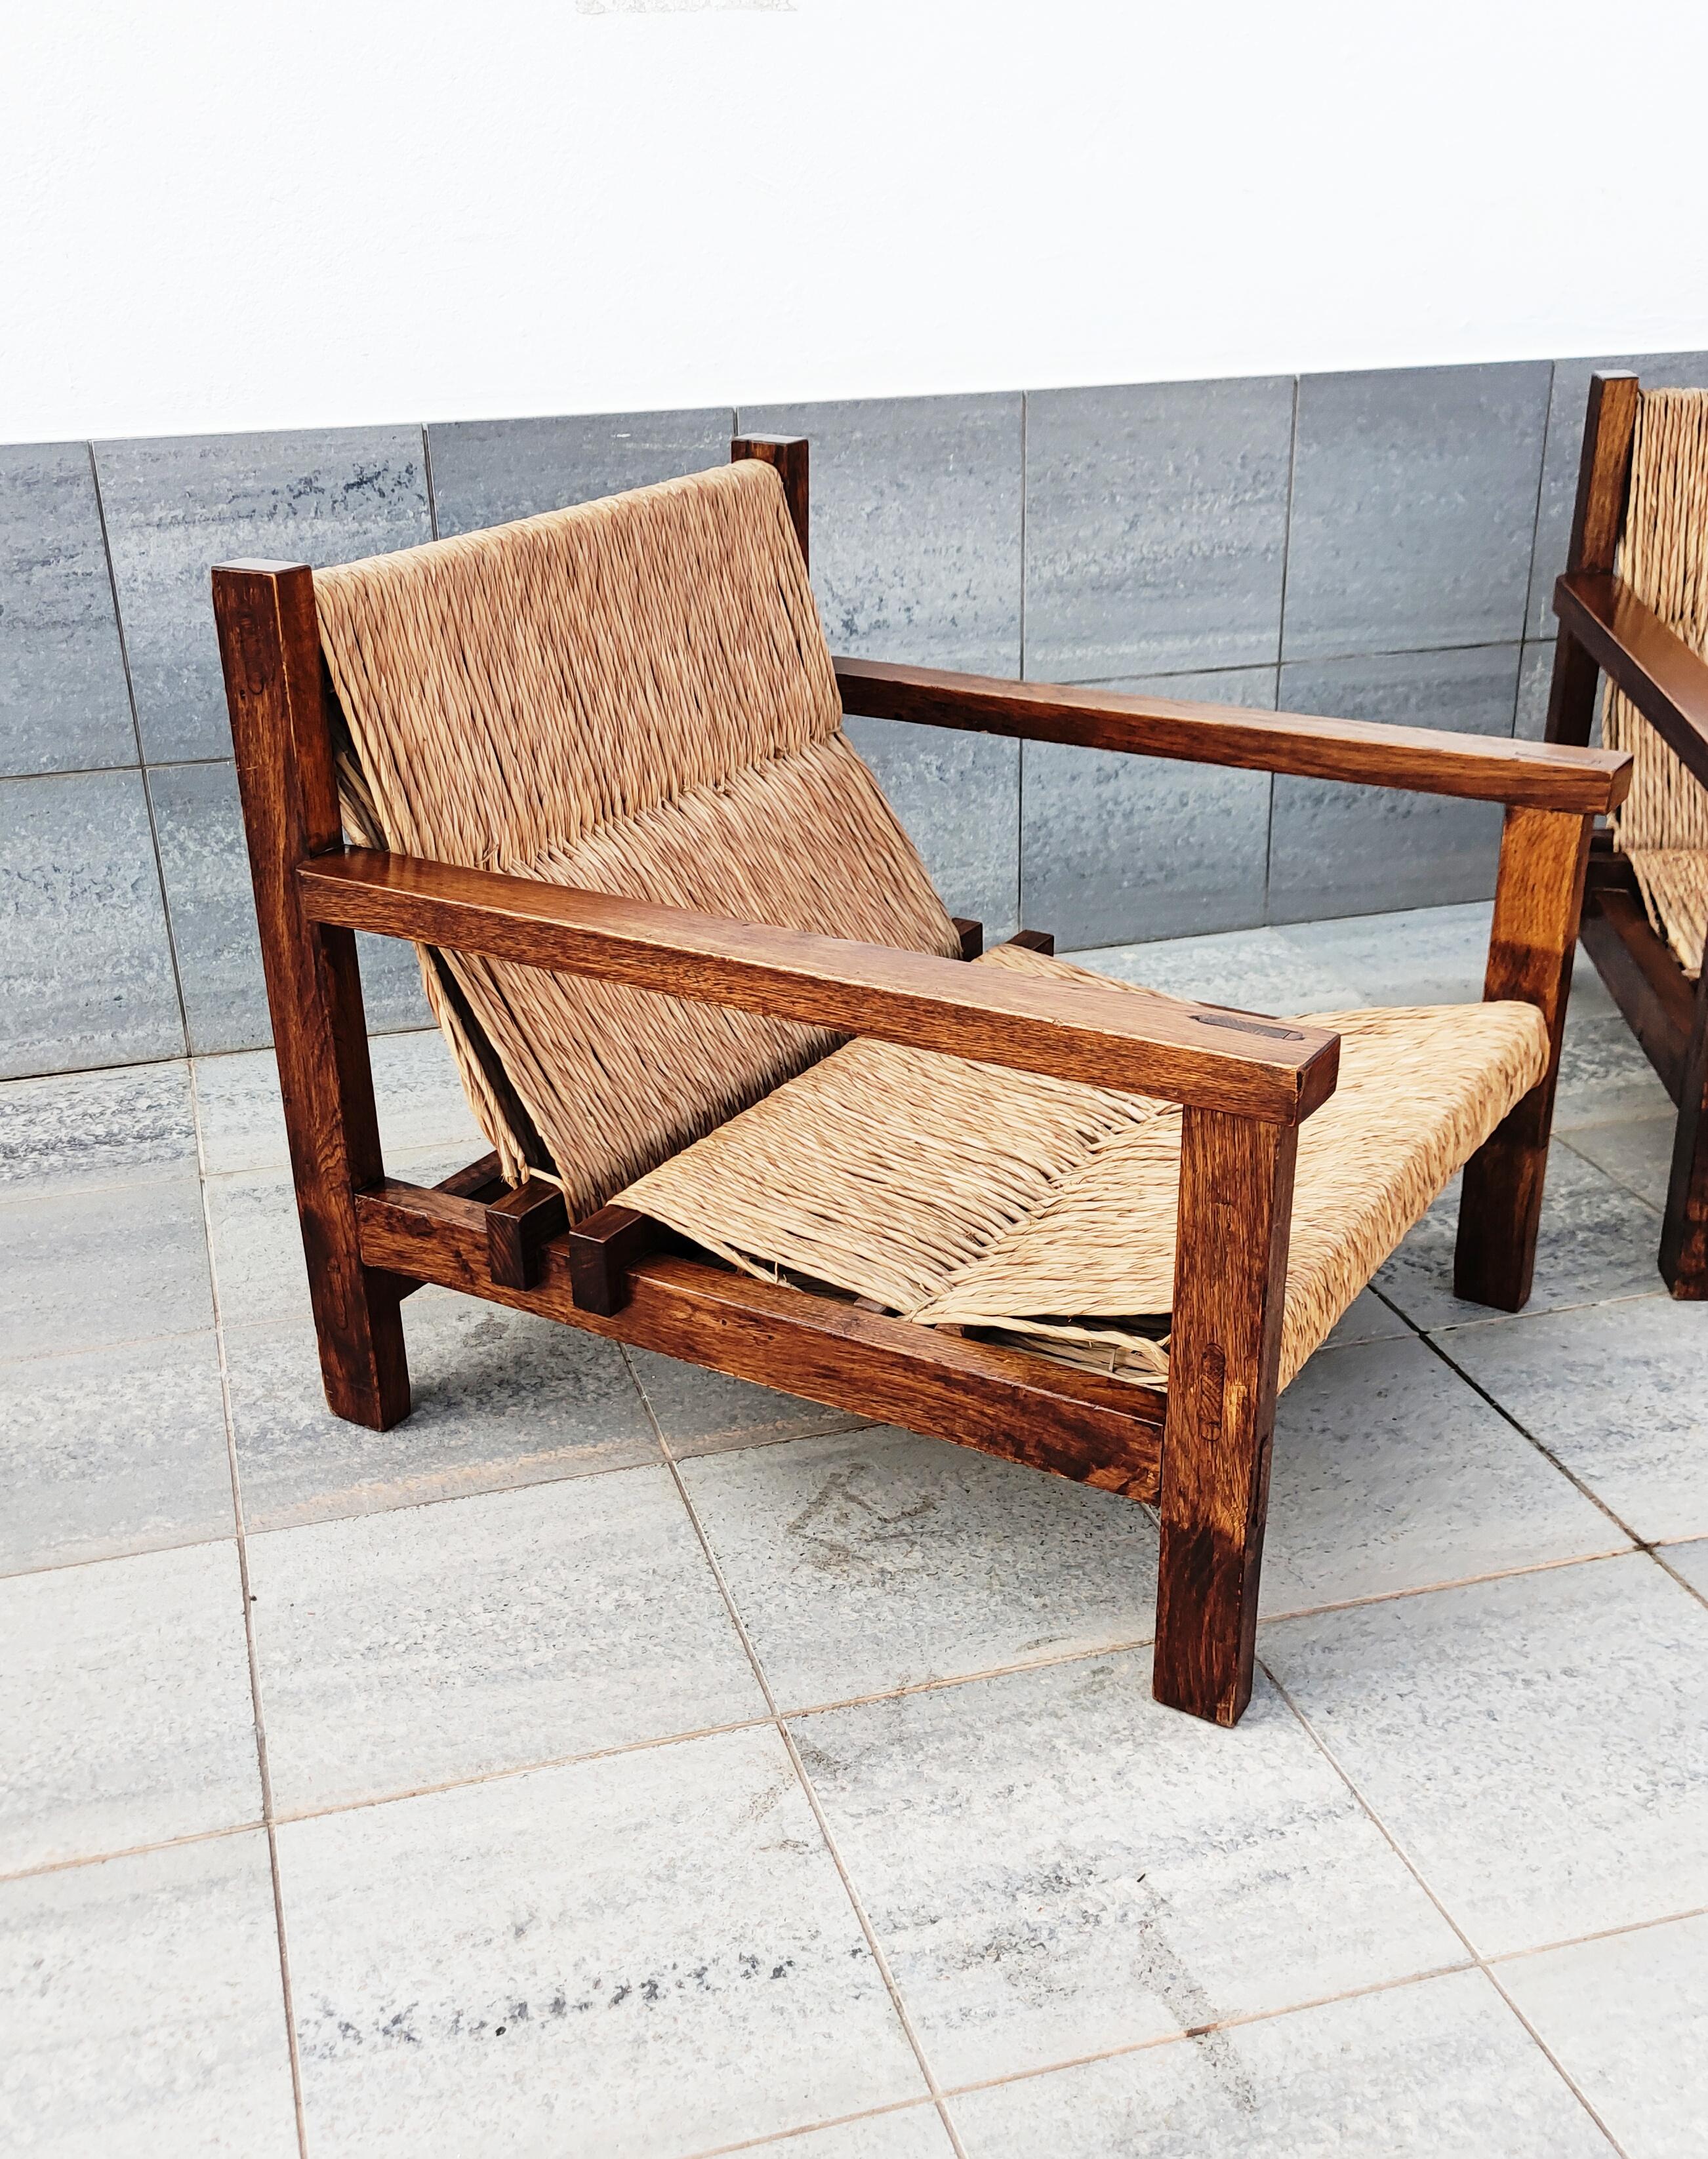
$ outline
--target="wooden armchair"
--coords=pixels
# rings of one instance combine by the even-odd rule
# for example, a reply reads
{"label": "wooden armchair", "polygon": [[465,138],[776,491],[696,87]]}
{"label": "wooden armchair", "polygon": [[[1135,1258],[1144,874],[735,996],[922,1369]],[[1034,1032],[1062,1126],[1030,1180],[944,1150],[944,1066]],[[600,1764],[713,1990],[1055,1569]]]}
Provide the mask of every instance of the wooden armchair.
{"label": "wooden armchair", "polygon": [[1599,677],[1607,679],[1605,738],[1635,754],[1635,783],[1612,827],[1593,839],[1581,940],[1679,1111],[1660,1247],[1659,1271],[1676,1299],[1708,1298],[1708,977],[1702,963],[1708,929],[1708,664],[1700,655],[1708,641],[1708,392],[1643,392],[1637,375],[1622,371],[1592,376],[1567,572],[1557,581],[1553,603],[1560,622],[1546,733],[1550,743],[1586,744],[1594,725]]}
{"label": "wooden armchair", "polygon": [[[827,658],[806,584],[807,445],[750,437],[732,446],[739,468],[316,577],[304,565],[231,562],[212,573],[279,1065],[326,1395],[338,1415],[386,1429],[410,1410],[400,1302],[431,1281],[1160,1504],[1162,1547],[1154,1686],[1160,1701],[1230,1725],[1248,1700],[1276,1388],[1457,1167],[1466,1164],[1456,1278],[1462,1295],[1514,1310],[1528,1297],[1560,1044],[1592,822],[1623,796],[1631,760],[1605,752],[1206,707]],[[1504,802],[1507,807],[1483,1007],[1352,1016],[1336,1027],[1233,1012],[1104,982],[1046,957],[1037,937],[981,956],[977,924],[948,924],[907,842],[840,736],[840,707],[877,717]],[[1074,1131],[1073,1164],[1141,1197],[1163,1283],[1155,1302],[1126,1303],[1120,1217],[1090,1237],[1120,1278],[1101,1305],[1020,1306],[1012,1327],[943,1323],[810,1268],[750,1229],[684,1234],[727,1162],[745,1175],[775,1142],[797,1162],[851,1150],[855,1178],[884,1174],[898,1213],[913,1195],[888,1142],[860,1156],[867,1115],[910,1087],[928,1126],[938,1102],[1027,1104]],[[388,1179],[380,1157],[353,932],[411,938],[495,1152],[432,1190]],[[656,897],[718,889],[693,815],[769,828],[797,765],[841,788],[771,906],[782,928]],[[808,748],[750,743],[700,788],[634,805],[634,773],[667,738],[690,762],[774,707]],[[689,1143],[599,1151],[640,1090],[689,1087]],[[541,787],[590,793],[582,837],[494,865],[493,830],[534,829]],[[738,1098],[696,1028],[727,1028],[731,1064],[765,1050]],[[534,1053],[572,1015],[573,1084]],[[857,1109],[836,1133],[811,1123],[840,1083]],[[1374,1211],[1364,1195],[1392,1156],[1409,1165]],[[696,613],[701,570],[738,594]],[[1390,1086],[1379,1061],[1389,1036],[1410,1061]],[[417,840],[345,850],[344,823],[370,840],[411,831]],[[852,888],[883,935],[849,934]],[[641,893],[587,889],[587,862]],[[540,681],[551,689],[546,723],[521,725]],[[437,766],[468,756],[476,776],[449,784]],[[1167,1380],[1116,1369],[1142,1350]],[[729,567],[725,524],[757,567]],[[586,615],[618,597],[596,638]],[[628,1028],[655,1029],[634,1059]]]}

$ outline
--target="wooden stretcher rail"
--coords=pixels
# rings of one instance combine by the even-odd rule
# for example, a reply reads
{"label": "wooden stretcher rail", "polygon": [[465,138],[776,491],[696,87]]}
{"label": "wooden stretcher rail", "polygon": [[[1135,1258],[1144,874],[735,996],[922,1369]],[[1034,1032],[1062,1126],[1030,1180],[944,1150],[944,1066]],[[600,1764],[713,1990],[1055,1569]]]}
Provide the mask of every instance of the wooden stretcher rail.
{"label": "wooden stretcher rail", "polygon": [[1338,1036],[1323,1029],[965,965],[935,955],[750,924],[529,880],[377,852],[357,852],[308,861],[297,872],[304,912],[316,922],[405,937],[448,951],[481,954],[544,969],[609,977],[636,986],[1030,1071],[1146,1094],[1286,1126],[1299,1122],[1332,1094],[1338,1069]]}
{"label": "wooden stretcher rail", "polygon": [[1708,786],[1708,665],[1612,575],[1580,572],[1564,575],[1555,584],[1555,610],[1563,625],[1654,726],[1697,780]]}
{"label": "wooden stretcher rail", "polygon": [[621,1312],[602,1317],[574,1302],[567,1238],[551,1240],[536,1254],[536,1286],[520,1291],[497,1280],[491,1267],[484,1208],[449,1192],[387,1180],[356,1198],[360,1256],[367,1267],[472,1293],[763,1385],[1010,1458],[1137,1499],[1156,1499],[1160,1489],[1164,1398],[1153,1390],[1077,1371],[1040,1357],[961,1338],[853,1306],[672,1256],[647,1259],[630,1270]]}
{"label": "wooden stretcher rail", "polygon": [[1623,800],[1631,782],[1628,753],[1371,723],[1166,701],[1146,696],[983,677],[839,657],[834,664],[845,709],[850,713],[1137,753],[1586,814],[1602,814]]}

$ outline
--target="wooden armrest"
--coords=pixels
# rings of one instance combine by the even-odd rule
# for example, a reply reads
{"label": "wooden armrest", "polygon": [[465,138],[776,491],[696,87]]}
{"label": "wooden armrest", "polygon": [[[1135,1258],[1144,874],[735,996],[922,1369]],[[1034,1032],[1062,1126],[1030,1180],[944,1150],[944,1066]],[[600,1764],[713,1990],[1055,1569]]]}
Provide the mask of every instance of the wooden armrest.
{"label": "wooden armrest", "polygon": [[1708,786],[1708,665],[1617,578],[1605,573],[1576,572],[1560,577],[1555,586],[1554,608],[1562,624],[1650,722],[1695,777]]}
{"label": "wooden armrest", "polygon": [[1126,752],[1586,814],[1603,813],[1623,800],[1631,782],[1629,755],[1565,745],[1175,702],[1099,689],[1013,681],[839,657],[834,663],[845,709],[857,714]]}
{"label": "wooden armrest", "polygon": [[1148,1095],[1286,1126],[1302,1121],[1334,1090],[1339,1038],[1331,1032],[1110,989],[1069,985],[924,954],[738,922],[525,879],[368,851],[313,858],[297,871],[304,911],[312,919],[554,971],[609,977],[642,988],[1003,1065]]}

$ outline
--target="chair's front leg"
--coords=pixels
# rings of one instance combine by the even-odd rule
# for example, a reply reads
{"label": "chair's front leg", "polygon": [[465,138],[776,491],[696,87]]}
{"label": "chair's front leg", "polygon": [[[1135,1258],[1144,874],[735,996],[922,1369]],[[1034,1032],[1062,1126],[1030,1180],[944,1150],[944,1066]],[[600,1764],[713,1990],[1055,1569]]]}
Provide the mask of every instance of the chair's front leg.
{"label": "chair's front leg", "polygon": [[1464,1168],[1455,1261],[1455,1291],[1460,1297],[1504,1310],[1519,1311],[1529,1296],[1564,1029],[1593,820],[1575,813],[1509,807],[1505,814],[1483,998],[1527,1001],[1540,1011],[1550,1028],[1550,1060],[1542,1079],[1522,1098]]}
{"label": "chair's front leg", "polygon": [[1153,1691],[1157,1701],[1225,1726],[1236,1722],[1250,1698],[1297,1140],[1297,1128],[1189,1107],[1184,1111],[1177,1259],[1162,1481],[1162,1544]]}

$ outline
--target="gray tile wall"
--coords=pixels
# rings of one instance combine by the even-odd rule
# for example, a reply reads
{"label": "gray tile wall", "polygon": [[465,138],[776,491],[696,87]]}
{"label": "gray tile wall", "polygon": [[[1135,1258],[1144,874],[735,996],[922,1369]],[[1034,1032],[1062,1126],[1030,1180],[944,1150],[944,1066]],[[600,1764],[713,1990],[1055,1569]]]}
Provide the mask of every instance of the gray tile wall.
{"label": "gray tile wall", "polygon": [[[262,1044],[268,1031],[207,589],[208,566],[235,554],[334,562],[721,463],[732,429],[804,432],[813,439],[814,579],[835,648],[1008,676],[1136,686],[1165,695],[1504,733],[1540,733],[1551,653],[1546,598],[1566,543],[1587,375],[1602,360],[1468,367],[203,437],[0,448],[0,1073],[31,1074]],[[917,839],[951,907],[1003,935],[1023,919],[1073,948],[1482,896],[1492,888],[1497,819],[1475,806],[919,728],[851,715],[850,731]],[[370,1017],[377,1030],[423,1024],[426,1012],[406,951],[376,943],[363,952]],[[1636,359],[1646,380],[1708,385],[1708,353]]]}

